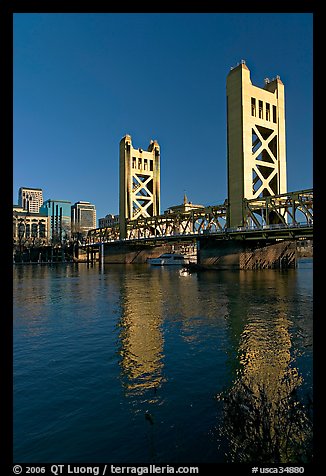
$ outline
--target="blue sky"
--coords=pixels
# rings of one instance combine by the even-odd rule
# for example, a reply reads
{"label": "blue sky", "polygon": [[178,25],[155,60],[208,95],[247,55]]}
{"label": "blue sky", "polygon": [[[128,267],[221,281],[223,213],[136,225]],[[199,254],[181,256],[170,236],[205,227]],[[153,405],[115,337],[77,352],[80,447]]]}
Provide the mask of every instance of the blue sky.
{"label": "blue sky", "polygon": [[102,13],[98,14],[16,13],[14,17],[14,161],[13,203],[17,203],[19,186],[42,188],[44,199],[85,200],[96,204],[97,218],[119,211],[119,143],[124,134],[130,134],[134,148],[147,148],[151,139],[157,139],[161,149],[161,213],[168,207],[182,203],[184,191],[192,202],[210,205],[222,203],[227,196],[226,79],[231,67],[244,59],[251,72],[252,84],[263,87],[265,77],[280,76],[285,85],[288,191],[313,187],[313,123],[312,119],[313,69],[313,15],[308,13]]}

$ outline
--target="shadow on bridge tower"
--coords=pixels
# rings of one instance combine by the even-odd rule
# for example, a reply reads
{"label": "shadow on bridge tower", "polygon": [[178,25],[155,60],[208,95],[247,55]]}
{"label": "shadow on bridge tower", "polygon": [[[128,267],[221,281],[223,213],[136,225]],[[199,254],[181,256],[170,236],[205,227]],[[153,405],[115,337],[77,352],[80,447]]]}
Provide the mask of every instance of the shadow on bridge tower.
{"label": "shadow on bridge tower", "polygon": [[[287,193],[286,162],[285,109],[284,86],[279,76],[271,80],[266,77],[264,89],[251,84],[250,71],[243,60],[235,67],[231,68],[227,78],[227,145],[228,167],[228,227],[245,226],[245,220],[243,203],[244,199],[255,199]],[[279,223],[277,216],[274,212],[274,216],[261,216],[264,221],[270,223]]]}

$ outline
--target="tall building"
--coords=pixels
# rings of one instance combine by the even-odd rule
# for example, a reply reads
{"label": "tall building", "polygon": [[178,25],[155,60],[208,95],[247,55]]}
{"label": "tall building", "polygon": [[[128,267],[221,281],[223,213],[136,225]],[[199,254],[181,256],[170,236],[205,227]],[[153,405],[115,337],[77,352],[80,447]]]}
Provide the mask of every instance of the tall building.
{"label": "tall building", "polygon": [[40,213],[44,214],[50,218],[50,238],[53,241],[57,241],[61,243],[64,240],[70,239],[71,235],[71,202],[64,200],[55,200],[49,199],[45,201],[40,209]]}
{"label": "tall building", "polygon": [[32,213],[38,213],[40,208],[43,203],[43,193],[42,189],[38,188],[34,188],[20,187],[18,197],[18,205],[23,208],[23,209]]}
{"label": "tall building", "polygon": [[121,238],[126,238],[126,220],[132,220],[141,217],[146,217],[155,216],[160,214],[160,147],[156,140],[150,142],[147,152],[140,148],[136,149],[132,147],[131,135],[127,135],[120,140],[120,199],[119,203],[120,225],[120,234]]}
{"label": "tall building", "polygon": [[286,173],[285,103],[284,86],[279,76],[271,80],[265,78],[265,84],[263,88],[252,85],[250,77],[250,71],[243,60],[239,64],[230,70],[227,79],[227,127],[228,183],[229,226],[242,226],[244,221],[242,204],[244,199],[253,199],[280,194],[287,192]]}
{"label": "tall building", "polygon": [[86,235],[89,230],[96,228],[96,210],[95,206],[89,202],[85,201],[77,201],[71,208],[71,219],[72,233],[80,233]]}

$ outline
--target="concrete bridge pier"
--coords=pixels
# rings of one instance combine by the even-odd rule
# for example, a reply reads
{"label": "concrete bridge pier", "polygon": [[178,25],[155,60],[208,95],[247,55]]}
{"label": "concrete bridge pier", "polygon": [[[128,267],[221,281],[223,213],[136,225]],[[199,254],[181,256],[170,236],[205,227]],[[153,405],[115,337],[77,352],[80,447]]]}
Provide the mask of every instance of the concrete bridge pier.
{"label": "concrete bridge pier", "polygon": [[164,253],[169,253],[174,252],[183,253],[192,258],[196,252],[196,245],[195,240],[187,243],[160,243],[162,244],[155,243],[119,242],[115,242],[104,244],[102,262],[108,264],[140,264],[147,263],[149,258],[155,258]]}
{"label": "concrete bridge pier", "polygon": [[151,258],[157,257],[161,254],[174,251],[193,255],[197,249],[197,264],[206,268],[236,270],[245,269],[291,268],[296,266],[297,249],[295,240],[266,240],[220,239],[208,236],[199,238],[190,243],[159,243],[115,242],[100,245],[99,250],[88,249],[87,256],[88,263],[99,259],[101,263],[120,264],[140,264],[145,263]]}
{"label": "concrete bridge pier", "polygon": [[94,249],[94,247],[88,246],[86,252],[86,263],[89,264],[93,265],[95,261],[98,261],[99,259],[99,251],[98,249]]}
{"label": "concrete bridge pier", "polygon": [[199,265],[215,269],[257,269],[280,268],[290,268],[296,266],[296,244],[295,240],[283,240],[279,241],[273,240],[256,240],[252,241],[246,240],[220,240],[210,237],[198,240],[198,253],[197,257]]}

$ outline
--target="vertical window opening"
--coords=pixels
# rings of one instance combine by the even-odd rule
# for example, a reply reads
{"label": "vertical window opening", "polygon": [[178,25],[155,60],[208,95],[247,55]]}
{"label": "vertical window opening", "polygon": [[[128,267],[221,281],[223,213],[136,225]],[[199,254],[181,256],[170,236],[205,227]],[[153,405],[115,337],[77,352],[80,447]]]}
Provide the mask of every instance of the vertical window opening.
{"label": "vertical window opening", "polygon": [[252,116],[256,116],[256,99],[252,97],[251,100],[251,114]]}
{"label": "vertical window opening", "polygon": [[259,100],[259,118],[263,119],[263,101]]}
{"label": "vertical window opening", "polygon": [[270,104],[268,103],[266,103],[266,120],[269,121],[270,121]]}
{"label": "vertical window opening", "polygon": [[277,121],[276,111],[276,107],[277,106],[273,105],[273,122],[276,123]]}

